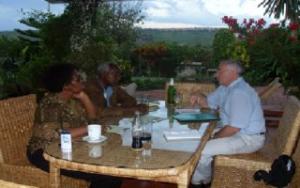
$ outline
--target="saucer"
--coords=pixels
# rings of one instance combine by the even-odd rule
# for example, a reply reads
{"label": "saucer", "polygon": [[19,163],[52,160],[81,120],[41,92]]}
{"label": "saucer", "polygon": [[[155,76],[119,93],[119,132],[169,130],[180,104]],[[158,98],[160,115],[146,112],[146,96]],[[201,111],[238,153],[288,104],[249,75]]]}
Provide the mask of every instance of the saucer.
{"label": "saucer", "polygon": [[83,142],[84,141],[87,141],[89,143],[99,143],[104,141],[108,138],[107,137],[102,135],[99,139],[95,140],[90,140],[88,136],[86,136],[82,137]]}

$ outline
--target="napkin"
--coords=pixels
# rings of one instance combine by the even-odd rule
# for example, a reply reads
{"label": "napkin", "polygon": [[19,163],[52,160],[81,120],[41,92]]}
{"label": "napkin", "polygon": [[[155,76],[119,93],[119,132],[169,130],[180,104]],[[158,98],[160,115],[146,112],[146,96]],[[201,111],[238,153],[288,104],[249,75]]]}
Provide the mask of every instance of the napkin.
{"label": "napkin", "polygon": [[192,129],[186,130],[172,130],[164,131],[163,134],[167,141],[184,140],[190,140],[201,139],[205,132],[209,124],[210,123],[202,123],[202,124],[199,129],[199,130]]}
{"label": "napkin", "polygon": [[110,125],[108,130],[106,131],[109,133],[113,133],[121,135],[122,133],[128,129],[130,128],[125,128],[115,125]]}
{"label": "napkin", "polygon": [[200,139],[202,135],[196,130],[188,130],[184,131],[166,131],[165,130],[164,135],[167,141],[176,140],[187,140]]}

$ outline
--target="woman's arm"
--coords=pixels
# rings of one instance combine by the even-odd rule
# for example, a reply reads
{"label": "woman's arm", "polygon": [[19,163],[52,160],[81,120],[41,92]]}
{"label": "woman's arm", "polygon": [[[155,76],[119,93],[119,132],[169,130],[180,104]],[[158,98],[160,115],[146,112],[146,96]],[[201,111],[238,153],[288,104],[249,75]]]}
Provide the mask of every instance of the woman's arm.
{"label": "woman's arm", "polygon": [[72,137],[77,137],[82,136],[86,134],[87,134],[87,127],[85,126],[81,126],[83,127],[73,128],[69,128],[67,129],[71,134]]}
{"label": "woman's arm", "polygon": [[83,105],[86,110],[88,118],[91,120],[92,118],[92,120],[97,118],[96,113],[96,109],[94,105],[87,94],[86,93],[82,91],[83,92],[77,93],[79,94],[74,94],[74,98],[78,99]]}

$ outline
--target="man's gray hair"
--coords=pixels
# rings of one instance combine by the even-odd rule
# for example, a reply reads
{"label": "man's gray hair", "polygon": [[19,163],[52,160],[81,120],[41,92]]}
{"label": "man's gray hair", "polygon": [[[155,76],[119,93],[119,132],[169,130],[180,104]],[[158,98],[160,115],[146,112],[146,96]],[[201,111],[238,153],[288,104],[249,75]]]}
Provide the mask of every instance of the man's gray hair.
{"label": "man's gray hair", "polygon": [[108,72],[109,72],[110,68],[110,67],[109,63],[104,63],[99,65],[98,64],[97,70],[97,74],[98,76],[103,75]]}
{"label": "man's gray hair", "polygon": [[241,75],[244,71],[244,70],[243,66],[242,66],[240,61],[236,60],[228,59],[227,60],[223,60],[219,63],[222,64],[224,64],[232,68],[235,68],[236,69],[238,74]]}

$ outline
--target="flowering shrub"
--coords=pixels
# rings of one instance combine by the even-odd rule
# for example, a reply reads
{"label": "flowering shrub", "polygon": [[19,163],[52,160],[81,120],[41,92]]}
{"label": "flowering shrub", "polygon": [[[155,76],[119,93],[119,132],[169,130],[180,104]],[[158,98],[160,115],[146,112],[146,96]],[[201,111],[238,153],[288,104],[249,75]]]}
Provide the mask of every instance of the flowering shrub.
{"label": "flowering shrub", "polygon": [[222,19],[223,22],[228,25],[229,29],[233,32],[238,34],[239,38],[244,38],[248,36],[252,36],[258,34],[264,27],[266,23],[264,19],[262,18],[255,20],[252,18],[243,20],[242,24],[239,24],[236,19],[232,17],[224,16]]}
{"label": "flowering shrub", "polygon": [[290,37],[289,35],[289,40],[295,42],[293,41],[297,41],[298,37],[299,23],[293,22],[291,22],[288,27],[291,32]]}
{"label": "flowering shrub", "polygon": [[228,25],[228,26],[232,32],[238,32],[239,28],[239,26],[237,22],[237,19],[234,18],[230,16],[231,17],[226,16],[225,15],[222,19],[223,22]]}
{"label": "flowering shrub", "polygon": [[235,35],[237,39],[232,43],[228,44],[227,49],[227,51],[228,57],[237,60],[241,61],[245,67],[249,67],[250,59],[250,57],[248,53],[248,49],[247,49],[249,45],[253,45],[255,43],[256,37],[263,29],[266,23],[264,19],[260,18],[262,19],[255,20],[251,18],[249,19],[244,19],[242,23],[240,25],[237,20],[236,18],[225,16],[222,19],[223,22],[228,25],[230,31]]}
{"label": "flowering shrub", "polygon": [[291,22],[288,27],[291,31],[294,31],[299,29],[299,23]]}
{"label": "flowering shrub", "polygon": [[241,61],[247,69],[244,76],[253,84],[263,84],[268,82],[275,77],[280,77],[285,87],[296,86],[300,92],[300,39],[299,41],[300,33],[300,27],[299,23],[290,22],[286,27],[284,24],[271,24],[266,28],[266,24],[265,20],[261,19],[256,20],[252,19],[245,19],[239,24],[238,20],[232,17],[224,16],[221,21],[228,25],[229,31],[236,37],[234,41],[228,44],[226,47],[227,58],[237,59]]}

